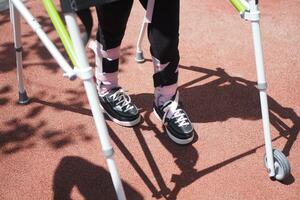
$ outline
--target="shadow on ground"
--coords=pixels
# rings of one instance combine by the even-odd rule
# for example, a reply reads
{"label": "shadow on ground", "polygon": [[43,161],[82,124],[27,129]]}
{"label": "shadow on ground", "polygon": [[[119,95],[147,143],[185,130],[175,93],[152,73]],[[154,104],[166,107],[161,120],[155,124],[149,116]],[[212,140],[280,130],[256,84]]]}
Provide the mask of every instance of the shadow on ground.
{"label": "shadow on ground", "polygon": [[[141,112],[144,117],[144,122],[134,128],[134,130],[150,167],[159,187],[158,188],[153,184],[129,150],[122,142],[110,127],[108,127],[112,139],[133,167],[152,193],[155,198],[175,199],[181,190],[203,176],[227,165],[239,159],[252,154],[259,148],[263,147],[264,145],[256,147],[203,170],[198,171],[194,167],[199,157],[198,152],[193,145],[183,146],[174,145],[165,134],[151,121],[150,116],[152,109],[152,105],[153,95],[149,93],[144,93],[132,96],[133,101],[141,108]],[[218,121],[225,121],[230,118],[239,118],[249,120],[261,120],[260,107],[257,88],[255,86],[255,82],[238,77],[233,77],[226,73],[224,69],[218,68],[214,70],[193,66],[188,67],[181,66],[181,70],[191,70],[201,75],[200,77],[180,86],[181,101],[185,102],[185,108],[193,122],[200,123],[206,123]],[[300,125],[299,117],[292,108],[287,108],[283,106],[270,96],[268,96],[270,115],[270,122],[280,134],[272,140],[278,139],[284,137],[287,141],[283,149],[283,154],[288,155],[292,147],[298,136]],[[173,175],[172,180],[176,186],[172,189],[167,186],[142,133],[144,130],[152,130],[155,135],[164,147],[172,154],[175,159],[175,163],[182,173]],[[85,115],[91,116],[91,110],[81,107],[86,104],[82,99],[78,99],[78,94],[85,95],[83,90],[78,91],[66,90],[66,97],[65,101],[55,101],[55,97],[50,101],[42,100],[45,94],[32,98],[32,104],[37,104],[27,113],[27,117],[35,117],[39,116],[45,107],[51,107],[59,111],[69,111]],[[0,142],[0,146],[2,153],[8,152],[13,153],[18,151],[20,145],[33,136],[36,131],[45,125],[42,121],[34,125],[29,125],[25,123],[20,125],[14,125],[19,119],[15,119],[10,122],[6,122],[8,126],[12,126],[12,129],[1,133]],[[60,130],[48,130],[42,134],[42,138],[50,141],[49,143],[56,149],[72,143],[68,137],[62,137],[61,141],[51,143],[51,139],[59,136],[64,131]],[[0,98],[5,99],[2,96],[11,91],[10,86],[5,86],[0,91]],[[19,144],[13,149],[7,150],[7,144]],[[283,184],[291,184],[295,181],[292,176]],[[293,124],[289,126],[283,121],[290,120]],[[35,146],[29,143],[23,148]],[[68,136],[70,133],[64,133]],[[193,105],[197,102],[197,106]]]}
{"label": "shadow on ground", "polygon": [[[55,172],[53,182],[53,186],[54,200],[71,200],[71,195],[72,191],[76,186],[82,196],[87,200],[112,200],[117,198],[109,172],[102,167],[96,165],[82,158],[73,156],[69,156],[63,158],[60,162]],[[123,185],[126,195],[128,199],[137,200],[144,199],[135,189],[125,182],[123,181]]]}
{"label": "shadow on ground", "polygon": [[[194,168],[200,155],[193,145],[183,146],[183,147],[173,144],[150,119],[153,95],[148,93],[131,96],[133,100],[140,108],[145,120],[141,125],[133,128],[157,182],[158,188],[150,180],[134,157],[110,127],[108,127],[112,139],[156,198],[175,199],[181,190],[203,176],[246,156],[253,154],[259,148],[263,147],[263,145],[256,147],[227,160],[200,171]],[[249,120],[261,120],[259,97],[255,82],[238,77],[231,76],[221,68],[214,70],[196,66],[180,66],[181,70],[188,70],[195,73],[199,73],[200,77],[180,86],[181,101],[185,103],[185,108],[193,123],[206,123],[220,121],[225,121],[231,118],[237,118]],[[55,130],[49,129],[43,130],[47,124],[44,120],[38,120],[34,123],[26,122],[26,118],[37,118],[45,112],[45,108],[50,107],[60,111],[69,111],[85,115],[91,116],[90,110],[82,107],[87,103],[77,97],[84,94],[84,90],[65,90],[66,97],[65,101],[59,101],[60,97],[53,95],[50,101],[44,100],[44,96],[48,94],[34,96],[31,100],[32,105],[31,109],[19,116],[4,122],[5,131],[0,130],[0,152],[7,155],[15,153],[21,150],[34,147],[38,140],[46,141],[53,149],[60,149],[77,141],[91,141],[92,136],[83,134],[83,138],[74,138],[71,129],[85,130],[84,124],[77,127],[70,127],[65,130]],[[55,174],[53,187],[55,195],[61,199],[70,198],[70,192],[73,187],[77,186],[82,195],[87,199],[100,198],[103,190],[105,194],[114,194],[111,181],[107,171],[79,157],[66,157],[60,163]],[[284,137],[287,141],[283,149],[283,153],[288,156],[291,149],[299,134],[300,124],[299,117],[292,108],[287,108],[283,106],[274,99],[268,95],[270,115],[270,122],[280,134],[272,140]],[[153,131],[156,137],[161,143],[175,158],[175,163],[181,171],[180,175],[174,174],[171,181],[176,185],[172,189],[167,186],[146,142],[142,132],[149,129]],[[26,61],[25,68],[41,64],[54,73],[58,73],[58,66],[44,47],[41,42],[30,43],[33,31],[23,34],[23,43],[26,48],[23,53],[24,61],[29,58],[28,49],[37,56],[37,62],[31,61]],[[15,63],[13,43],[8,42],[1,45],[0,52],[1,67],[0,72],[9,72],[15,69]],[[6,95],[12,92],[12,85],[6,85],[0,88],[0,107],[6,105],[12,100]],[[45,32],[50,33],[54,30],[48,18],[39,16],[38,21],[43,25]],[[122,49],[120,62],[127,63],[127,57],[131,55],[132,45]],[[137,194],[128,199],[139,199],[140,195],[127,185],[127,195]],[[57,37],[53,42],[58,45],[59,50],[64,51]],[[6,15],[0,22],[1,26],[9,22]],[[98,182],[105,181],[107,188],[102,189]],[[284,184],[290,184],[294,182],[292,175]],[[285,120],[291,121],[292,126],[286,125]]]}
{"label": "shadow on ground", "polygon": [[[182,147],[174,144],[166,137],[166,134],[162,133],[151,120],[150,116],[152,108],[153,95],[148,93],[131,96],[133,100],[142,109],[144,120],[143,124],[134,128],[134,130],[154,175],[159,186],[159,189],[153,189],[153,185],[146,182],[148,187],[156,197],[163,197],[167,199],[176,199],[181,189],[189,185],[203,176],[246,156],[253,154],[258,149],[265,145],[261,145],[203,170],[198,171],[194,168],[199,156],[198,151],[191,145]],[[255,85],[255,82],[238,77],[233,77],[226,73],[224,69],[218,68],[214,70],[193,66],[187,67],[182,65],[180,69],[190,70],[197,72],[202,76],[180,86],[180,99],[183,102],[192,122],[200,123],[204,123],[220,121],[225,121],[230,118],[239,118],[249,120],[261,120],[259,96],[259,92]],[[288,156],[291,149],[298,136],[300,127],[300,119],[293,109],[284,107],[271,97],[268,96],[270,115],[270,122],[280,134],[272,140],[274,141],[283,137],[288,139],[283,149],[283,153]],[[176,185],[173,189],[168,188],[162,177],[161,173],[153,158],[142,134],[143,129],[151,129],[162,144],[173,156],[176,164],[182,173],[178,175],[173,175],[172,180]],[[293,175],[287,178],[283,184],[292,184],[294,181]],[[284,123],[284,120],[289,120],[293,123],[291,127]],[[122,152],[128,152],[128,150],[123,151],[125,147],[118,145]],[[129,155],[125,155],[128,160],[133,158]],[[213,81],[207,81],[208,78],[213,78]],[[202,81],[206,82],[203,84],[198,84]],[[115,142],[114,135],[112,137]],[[140,170],[136,169],[137,173]]]}
{"label": "shadow on ground", "polygon": [[[21,150],[34,147],[38,142],[38,140],[46,141],[52,148],[59,149],[67,145],[75,143],[74,136],[72,136],[72,129],[81,130],[84,136],[79,140],[87,141],[91,140],[91,136],[84,133],[84,125],[69,127],[65,130],[60,130],[48,128],[45,120],[39,120],[39,117],[43,115],[46,107],[57,107],[56,110],[61,111],[65,110],[66,101],[73,112],[79,111],[82,106],[86,103],[81,99],[77,95],[85,95],[85,90],[66,89],[64,92],[66,98],[64,102],[60,102],[61,98],[57,93],[49,94],[48,85],[40,84],[36,79],[26,80],[26,72],[28,67],[34,67],[38,65],[44,66],[47,71],[53,74],[62,73],[58,65],[38,38],[30,28],[27,32],[23,31],[22,36],[23,54],[22,52],[24,70],[23,74],[25,78],[25,88],[32,85],[41,87],[41,91],[36,94],[29,94],[31,104],[30,109],[26,108],[26,113],[19,113],[14,117],[3,122],[3,128],[0,132],[0,152],[7,155],[19,152]],[[3,43],[0,47],[0,73],[7,73],[13,71],[16,67],[14,43],[10,41]],[[59,38],[55,35],[53,26],[49,18],[45,16],[36,16],[37,21],[41,24],[44,31],[52,38],[52,42],[56,45],[58,49],[64,56],[68,60],[66,53]],[[12,85],[7,84],[0,87],[0,107],[8,105],[11,102],[16,102],[16,100],[11,98],[11,92],[17,93]],[[127,64],[127,57],[131,56],[133,47],[129,45],[122,48],[121,52],[120,63]],[[11,28],[9,23],[9,11],[1,12],[0,21],[0,25]],[[94,66],[93,54],[89,51],[88,55],[91,62],[91,66]],[[49,96],[54,102],[48,102],[42,99]],[[91,114],[90,110],[86,109],[82,114]],[[36,122],[28,122],[27,119],[33,119],[36,118]],[[22,28],[29,25],[22,22]],[[34,54],[34,60],[32,56]]]}
{"label": "shadow on ground", "polygon": [[[56,112],[63,112],[65,106],[57,107],[61,109],[56,109],[55,106],[60,103],[54,103],[50,104],[40,99],[47,98],[52,100],[61,99],[59,95],[56,96],[55,94],[49,95],[45,92],[47,90],[41,90],[41,92],[34,94],[37,96],[30,98],[30,105],[18,105],[15,101],[11,100],[12,94],[14,92],[9,85],[5,85],[0,88],[0,101],[3,102],[0,107],[5,106],[8,102],[13,101],[14,110],[12,111],[16,114],[11,114],[6,120],[2,121],[0,133],[0,154],[9,155],[20,152],[20,151],[32,148],[39,144],[44,143],[48,145],[51,149],[57,150],[72,144],[80,142],[89,142],[95,137],[91,134],[88,134],[86,130],[86,126],[80,123],[68,126],[63,130],[57,128],[53,128],[48,124],[49,119],[43,117],[47,112],[47,108],[55,109]],[[64,103],[71,107],[77,108],[84,105],[83,99],[78,98],[78,95],[84,95],[84,90],[78,90],[76,94],[73,90],[65,89],[65,98]],[[78,132],[81,134],[73,134]],[[76,95],[76,101],[74,99]]]}

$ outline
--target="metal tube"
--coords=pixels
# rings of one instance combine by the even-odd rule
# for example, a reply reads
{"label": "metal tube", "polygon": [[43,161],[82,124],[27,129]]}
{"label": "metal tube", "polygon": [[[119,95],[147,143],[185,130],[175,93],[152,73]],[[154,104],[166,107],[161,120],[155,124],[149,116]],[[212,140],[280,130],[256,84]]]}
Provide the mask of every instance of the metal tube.
{"label": "metal tube", "polygon": [[[260,89],[259,93],[260,95],[261,110],[262,114],[263,125],[265,144],[266,153],[269,172],[269,176],[273,177],[275,174],[274,164],[273,151],[272,147],[270,131],[269,118],[269,114],[267,98],[266,89]],[[255,54],[256,67],[257,71],[257,76],[258,84],[261,85],[259,84],[265,85],[266,83],[264,67],[263,60],[263,56],[261,38],[261,34],[260,29],[259,20],[251,22],[252,28],[253,39]],[[252,12],[257,13],[258,9],[255,0],[251,0],[250,3],[250,13]]]}
{"label": "metal tube", "polygon": [[16,51],[16,56],[17,74],[17,78],[19,91],[20,93],[24,93],[25,91],[23,80],[23,75],[22,56],[22,50],[21,33],[20,14],[10,2],[10,11],[11,19],[13,30],[14,43],[14,47]]}
{"label": "metal tube", "polygon": [[136,52],[136,56],[135,60],[140,63],[145,61],[144,60],[144,59],[142,47],[142,42],[144,37],[149,23],[153,22],[152,21],[153,12],[155,4],[155,0],[148,0],[147,4],[146,11],[143,21],[142,25],[138,38]]}
{"label": "metal tube", "polygon": [[76,73],[74,71],[52,42],[47,36],[45,32],[42,29],[40,25],[36,20],[31,14],[29,11],[20,0],[10,0],[23,17],[33,30],[34,31],[35,31],[38,36],[50,53],[52,55],[59,65],[70,79],[72,80],[76,77]]}
{"label": "metal tube", "polygon": [[43,0],[43,4],[54,26],[63,44],[70,59],[75,67],[78,66],[77,60],[73,45],[69,35],[64,24],[61,19],[52,1],[53,0]]}
{"label": "metal tube", "polygon": [[17,76],[18,88],[19,92],[18,96],[19,95],[18,103],[23,104],[27,104],[29,101],[29,99],[26,92],[23,80],[23,74],[22,55],[22,51],[21,32],[21,23],[20,14],[16,8],[15,8],[11,2],[9,2],[10,8],[10,16],[12,24],[13,29],[14,45],[16,53]]}
{"label": "metal tube", "polygon": [[247,9],[247,2],[244,0],[230,0],[231,3],[239,13],[244,13]]}
{"label": "metal tube", "polygon": [[[101,111],[99,99],[93,79],[92,75],[90,78],[84,79],[84,85],[94,119],[97,131],[102,147],[103,152],[112,151],[112,147],[109,140],[109,136],[107,128],[103,114]],[[71,13],[65,14],[65,19],[69,32],[73,33],[70,35],[74,45],[76,54],[79,62],[79,71],[90,68],[88,62],[84,48],[83,43],[80,36],[79,28],[77,24],[75,14]],[[113,156],[112,154],[107,158],[107,162],[117,196],[119,200],[126,200],[125,193],[123,187],[116,165],[115,161],[113,160]]]}
{"label": "metal tube", "polygon": [[148,24],[144,19],[143,22],[139,35],[137,43],[137,47],[136,52],[139,53],[143,52],[142,50],[142,46],[141,46],[145,33],[147,29]]}

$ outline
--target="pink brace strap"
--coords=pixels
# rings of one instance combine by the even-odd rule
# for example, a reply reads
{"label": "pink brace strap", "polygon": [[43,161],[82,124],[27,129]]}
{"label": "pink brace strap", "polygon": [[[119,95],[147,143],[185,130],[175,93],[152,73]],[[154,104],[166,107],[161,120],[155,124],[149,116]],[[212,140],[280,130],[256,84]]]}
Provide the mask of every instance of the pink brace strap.
{"label": "pink brace strap", "polygon": [[[161,106],[162,105],[166,102],[170,100],[176,93],[178,87],[176,82],[175,84],[170,85],[162,87],[155,87],[154,93],[155,103],[157,106]],[[165,64],[161,64],[160,60],[152,56],[154,68],[154,73],[157,73],[162,71],[168,66],[169,62]],[[177,69],[176,72],[178,69],[177,67]]]}
{"label": "pink brace strap", "polygon": [[99,43],[96,41],[91,41],[88,46],[91,50],[92,49],[95,54],[96,73],[95,74],[97,82],[97,88],[99,95],[103,95],[104,94],[110,90],[116,87],[118,87],[118,72],[110,73],[103,73],[102,62],[102,58],[106,58],[110,61],[115,60],[119,58],[120,48],[121,47],[119,47],[105,51],[103,50],[103,46]]}
{"label": "pink brace strap", "polygon": [[91,41],[88,46],[89,46],[90,50],[91,48],[97,56],[101,56],[102,58],[106,58],[107,60],[112,61],[118,59],[120,56],[120,46],[111,49],[105,50],[103,50],[103,45],[99,43],[99,42],[95,40],[96,41]]}

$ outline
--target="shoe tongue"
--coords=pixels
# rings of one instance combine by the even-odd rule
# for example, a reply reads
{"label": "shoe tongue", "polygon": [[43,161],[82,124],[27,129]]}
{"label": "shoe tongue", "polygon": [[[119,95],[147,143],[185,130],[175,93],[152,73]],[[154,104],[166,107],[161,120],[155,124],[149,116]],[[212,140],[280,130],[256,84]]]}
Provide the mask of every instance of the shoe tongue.
{"label": "shoe tongue", "polygon": [[99,95],[103,97],[105,96],[109,96],[112,95],[117,91],[122,88],[120,87],[115,87],[117,88],[113,88],[106,92],[106,93]]}
{"label": "shoe tongue", "polygon": [[171,104],[176,102],[174,102],[170,100],[171,101],[168,101],[164,104],[162,108],[164,112],[168,112],[166,114],[166,118],[171,119],[177,109],[178,105],[177,104],[176,108],[173,106],[176,106]]}

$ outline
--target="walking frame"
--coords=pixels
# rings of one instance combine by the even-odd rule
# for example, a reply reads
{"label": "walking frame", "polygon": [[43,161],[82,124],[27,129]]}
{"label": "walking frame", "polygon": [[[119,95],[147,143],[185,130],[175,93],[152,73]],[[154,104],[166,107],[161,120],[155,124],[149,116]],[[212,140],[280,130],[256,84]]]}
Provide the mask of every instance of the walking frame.
{"label": "walking frame", "polygon": [[[106,0],[92,0],[88,1],[76,0],[60,0],[67,27],[66,29],[53,4],[52,0],[43,0],[43,3],[54,26],[58,33],[74,67],[74,70],[45,33],[40,25],[21,0],[10,0],[10,15],[13,28],[14,44],[16,53],[17,76],[19,95],[18,103],[26,105],[29,101],[24,85],[23,78],[22,53],[21,30],[20,17],[22,16],[39,38],[64,72],[63,76],[73,80],[78,77],[83,81],[85,89],[91,109],[104,156],[105,156],[115,190],[119,200],[125,200],[126,198],[123,186],[113,157],[114,153],[113,149],[110,143],[108,131],[100,105],[93,77],[92,69],[89,65],[85,50],[80,34],[79,28],[76,19],[75,11],[88,8],[106,2]],[[259,21],[260,17],[258,7],[258,0],[229,0],[239,12],[242,18],[251,22],[253,35],[258,82],[257,88],[259,89],[266,151],[265,159],[265,165],[268,170],[269,176],[282,181],[290,172],[290,166],[288,161],[284,154],[277,150],[272,149],[270,133],[268,107],[266,90],[267,84],[265,79],[260,32]],[[147,9],[137,43],[136,62],[144,62],[143,50],[141,46],[148,24],[151,23],[155,0],[148,0]]]}
{"label": "walking frame", "polygon": [[[270,131],[269,118],[269,113],[268,106],[266,88],[267,90],[267,84],[265,74],[263,59],[263,53],[261,39],[260,22],[260,12],[258,6],[258,0],[229,0],[235,8],[240,14],[241,18],[247,21],[251,22],[255,57],[256,64],[257,78],[257,87],[259,91],[260,100],[265,144],[265,150],[266,152],[264,158],[265,167],[267,168],[268,173],[271,178],[281,181],[285,179],[290,173],[290,165],[288,160],[286,156],[280,151],[272,147]],[[142,42],[146,32],[149,23],[151,23],[153,11],[154,10],[155,0],[148,0],[147,7],[145,15],[140,32],[137,43],[136,54],[135,59],[137,63],[143,63],[145,60],[143,53],[142,46]]]}
{"label": "walking frame", "polygon": [[[60,0],[64,11],[64,15],[67,26],[70,36],[66,30],[51,0],[43,0],[44,5],[60,37],[75,68],[73,69],[51,41],[43,30],[41,26],[26,7],[21,0],[10,0],[10,14],[13,27],[13,31],[16,53],[17,77],[19,93],[19,98],[18,102],[21,104],[27,104],[29,100],[24,86],[23,77],[21,33],[20,15],[21,15],[37,35],[64,72],[64,76],[72,80],[76,79],[78,77],[83,81],[85,89],[91,109],[102,148],[103,153],[106,159],[118,200],[125,200],[126,198],[122,183],[113,156],[114,152],[109,140],[109,136],[108,131],[103,114],[101,110],[97,92],[93,78],[92,68],[89,66],[83,43],[81,39],[78,25],[76,21],[76,17],[75,10],[71,9],[70,1],[66,0]],[[97,1],[88,1],[92,3]]]}

